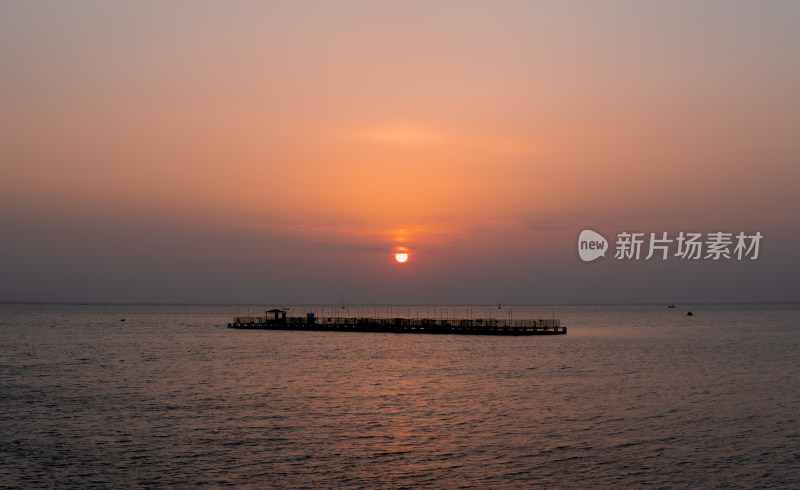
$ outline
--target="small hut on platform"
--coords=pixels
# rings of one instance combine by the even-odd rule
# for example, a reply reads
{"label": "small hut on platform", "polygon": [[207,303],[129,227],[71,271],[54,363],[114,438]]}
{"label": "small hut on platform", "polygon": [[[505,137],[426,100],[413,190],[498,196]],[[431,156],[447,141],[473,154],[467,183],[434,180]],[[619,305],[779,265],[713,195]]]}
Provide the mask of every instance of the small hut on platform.
{"label": "small hut on platform", "polygon": [[270,323],[286,323],[286,311],[281,309],[272,309],[265,312],[266,314],[266,321]]}

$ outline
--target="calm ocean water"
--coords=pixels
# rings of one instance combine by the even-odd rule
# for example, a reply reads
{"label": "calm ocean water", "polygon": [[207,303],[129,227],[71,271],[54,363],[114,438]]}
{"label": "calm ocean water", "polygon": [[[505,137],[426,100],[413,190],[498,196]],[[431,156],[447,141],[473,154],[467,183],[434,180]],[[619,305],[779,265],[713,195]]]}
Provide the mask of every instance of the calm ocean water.
{"label": "calm ocean water", "polygon": [[[236,330],[224,328],[231,316],[261,313],[263,308],[118,305],[0,305],[0,487],[246,486],[251,487],[487,487],[491,488],[613,486],[800,488],[800,305],[656,307],[652,306],[560,307],[554,313],[569,330],[565,337],[504,337]],[[369,307],[348,307],[349,315],[506,316],[509,308]],[[550,318],[552,309],[513,307],[513,318]],[[340,309],[329,307],[317,314],[333,314]],[[311,309],[296,307],[291,310],[297,315]]]}

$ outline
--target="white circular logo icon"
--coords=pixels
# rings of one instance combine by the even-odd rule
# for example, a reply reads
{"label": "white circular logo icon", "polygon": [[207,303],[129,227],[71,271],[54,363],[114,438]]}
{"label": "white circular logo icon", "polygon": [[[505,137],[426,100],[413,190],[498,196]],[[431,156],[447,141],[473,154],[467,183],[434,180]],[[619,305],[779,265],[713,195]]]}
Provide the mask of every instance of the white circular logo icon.
{"label": "white circular logo icon", "polygon": [[603,236],[596,232],[588,229],[581,232],[578,239],[578,252],[581,259],[586,262],[590,262],[604,256],[608,248],[608,242]]}

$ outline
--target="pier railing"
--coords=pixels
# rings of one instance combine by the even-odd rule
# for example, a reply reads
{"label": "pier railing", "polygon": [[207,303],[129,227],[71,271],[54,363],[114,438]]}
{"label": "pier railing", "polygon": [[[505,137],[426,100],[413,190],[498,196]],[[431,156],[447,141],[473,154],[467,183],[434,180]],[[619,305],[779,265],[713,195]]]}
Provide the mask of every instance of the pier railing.
{"label": "pier railing", "polygon": [[516,319],[512,320],[494,319],[439,319],[417,318],[383,318],[361,317],[287,317],[283,319],[275,319],[263,316],[238,316],[234,318],[233,323],[240,324],[275,324],[304,325],[310,324],[340,326],[367,324],[407,326],[437,326],[485,327],[536,328],[547,328],[560,327],[560,319]]}
{"label": "pier railing", "polygon": [[370,317],[318,317],[309,315],[304,317],[236,316],[228,326],[233,328],[312,330],[362,331],[385,332],[448,333],[501,334],[566,333],[566,328],[561,326],[560,319],[460,319],[406,318],[400,317],[392,318]]}

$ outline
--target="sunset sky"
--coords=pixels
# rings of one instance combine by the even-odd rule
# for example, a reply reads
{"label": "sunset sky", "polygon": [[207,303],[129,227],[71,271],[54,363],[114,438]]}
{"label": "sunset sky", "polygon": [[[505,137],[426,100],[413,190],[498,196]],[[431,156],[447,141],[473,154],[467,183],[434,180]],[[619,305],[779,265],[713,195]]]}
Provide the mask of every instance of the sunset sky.
{"label": "sunset sky", "polygon": [[[106,1],[3,1],[0,13],[0,301],[252,303],[339,303],[367,304],[504,303],[547,304],[583,303],[791,301],[800,299],[800,2],[677,1],[673,2],[393,1],[323,0],[274,2]],[[593,263],[579,260],[576,237],[587,227],[614,241],[618,232],[760,232],[763,236],[758,260],[616,260],[612,253]],[[393,257],[399,246],[408,250],[409,260],[401,265]]]}

